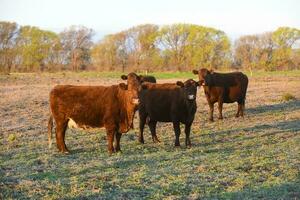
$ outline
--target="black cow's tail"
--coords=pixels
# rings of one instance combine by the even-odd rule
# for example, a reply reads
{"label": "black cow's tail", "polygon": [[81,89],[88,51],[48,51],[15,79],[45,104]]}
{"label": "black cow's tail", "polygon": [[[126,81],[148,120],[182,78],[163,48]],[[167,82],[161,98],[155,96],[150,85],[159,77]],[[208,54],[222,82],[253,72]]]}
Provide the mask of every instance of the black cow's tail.
{"label": "black cow's tail", "polygon": [[51,113],[50,112],[50,116],[48,122],[48,144],[49,150],[52,146],[52,136],[53,122],[53,117]]}

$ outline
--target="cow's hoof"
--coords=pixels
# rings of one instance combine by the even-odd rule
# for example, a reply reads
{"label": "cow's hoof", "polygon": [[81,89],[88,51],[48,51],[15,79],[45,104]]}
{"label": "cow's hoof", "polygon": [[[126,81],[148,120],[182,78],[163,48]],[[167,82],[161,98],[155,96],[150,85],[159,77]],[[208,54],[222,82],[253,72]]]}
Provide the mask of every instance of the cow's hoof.
{"label": "cow's hoof", "polygon": [[220,117],[217,119],[222,120],[223,120],[223,117]]}
{"label": "cow's hoof", "polygon": [[209,120],[210,122],[214,122],[214,121],[211,117]]}
{"label": "cow's hoof", "polygon": [[108,154],[111,156],[114,152],[115,154],[115,149],[110,149],[112,150],[108,150]]}
{"label": "cow's hoof", "polygon": [[67,150],[61,152],[66,155],[70,154],[71,153]]}
{"label": "cow's hoof", "polygon": [[139,140],[140,145],[141,144],[144,144],[144,140]]}
{"label": "cow's hoof", "polygon": [[122,154],[122,152],[123,151],[119,150],[115,152],[118,154]]}
{"label": "cow's hoof", "polygon": [[160,139],[159,141],[158,138],[153,139],[153,142],[156,143],[160,143]]}

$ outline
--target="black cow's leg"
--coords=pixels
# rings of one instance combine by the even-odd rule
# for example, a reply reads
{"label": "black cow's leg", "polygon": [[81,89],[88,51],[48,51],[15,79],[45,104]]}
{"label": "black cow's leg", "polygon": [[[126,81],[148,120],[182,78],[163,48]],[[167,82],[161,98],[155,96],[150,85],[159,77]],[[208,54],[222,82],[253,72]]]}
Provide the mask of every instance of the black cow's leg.
{"label": "black cow's leg", "polygon": [[218,102],[218,107],[219,115],[218,119],[223,119],[222,113],[223,105],[223,99],[219,99]]}
{"label": "black cow's leg", "polygon": [[156,127],[157,121],[153,121],[151,119],[148,123],[152,137],[152,139],[154,143],[158,143],[160,142],[156,134]]}
{"label": "black cow's leg", "polygon": [[244,117],[245,101],[242,101],[240,109],[240,113],[239,116]]}
{"label": "black cow's leg", "polygon": [[179,142],[180,132],[180,123],[178,122],[173,122],[173,126],[175,134],[175,146],[180,146],[180,140]]}
{"label": "black cow's leg", "polygon": [[115,148],[116,152],[121,151],[120,146],[120,141],[122,134],[118,132],[117,131],[115,135],[116,139],[115,144]]}
{"label": "black cow's leg", "polygon": [[210,114],[209,112],[209,120],[212,121],[213,121],[213,115],[214,107],[214,103],[210,103],[209,101]]}
{"label": "black cow's leg", "polygon": [[191,125],[192,124],[186,124],[185,127],[185,134],[186,136],[185,141],[186,147],[191,147],[190,135]]}
{"label": "black cow's leg", "polygon": [[243,103],[241,109],[241,111],[240,116],[243,117],[244,117],[245,103]]}
{"label": "black cow's leg", "polygon": [[237,117],[241,116],[242,118],[244,115],[245,103],[245,99],[242,99],[238,101],[238,110],[236,116]]}
{"label": "black cow's leg", "polygon": [[237,119],[241,114],[242,104],[240,103],[238,103],[238,108],[237,112],[235,116]]}
{"label": "black cow's leg", "polygon": [[56,136],[57,146],[60,152],[65,153],[69,153],[69,151],[66,146],[65,141],[65,134],[67,127],[67,125],[68,121],[63,121],[65,122],[58,122],[56,128]]}
{"label": "black cow's leg", "polygon": [[144,144],[144,139],[143,134],[144,128],[146,121],[147,116],[146,118],[146,116],[141,114],[141,112],[138,113],[140,113],[139,116],[140,119],[139,124],[139,130],[140,128],[139,133],[139,137],[138,139],[140,143]]}
{"label": "black cow's leg", "polygon": [[115,131],[107,130],[107,135],[108,149],[109,154],[111,154],[115,151],[113,145],[115,133]]}

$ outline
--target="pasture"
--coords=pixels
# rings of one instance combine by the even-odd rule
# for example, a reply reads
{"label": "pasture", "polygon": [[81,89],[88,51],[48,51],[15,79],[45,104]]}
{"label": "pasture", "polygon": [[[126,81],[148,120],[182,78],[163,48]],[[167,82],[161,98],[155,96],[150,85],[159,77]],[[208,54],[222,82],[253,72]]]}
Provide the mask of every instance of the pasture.
{"label": "pasture", "polygon": [[[118,73],[56,73],[34,74],[15,74],[0,77],[0,199],[139,199],[143,198],[156,199],[270,199],[300,199],[300,72],[259,73],[249,78],[245,117],[236,119],[234,115],[238,104],[224,104],[223,114],[224,120],[217,120],[217,108],[215,104],[215,123],[208,122],[208,106],[202,88],[198,89],[197,100],[198,108],[192,128],[191,134],[192,148],[186,148],[184,144],[185,136],[181,128],[181,148],[175,148],[172,123],[158,123],[157,134],[161,141],[161,144],[153,144],[148,127],[145,128],[145,145],[137,143],[138,125],[138,117],[136,113],[134,124],[134,129],[123,135],[121,139],[122,152],[109,156],[107,152],[106,132],[102,129],[85,131],[68,130],[66,134],[66,143],[71,152],[70,156],[58,153],[55,142],[52,149],[48,149],[47,138],[47,124],[49,113],[48,94],[55,84],[109,85],[122,82]],[[173,82],[190,78],[198,79],[191,73],[157,74],[158,82]],[[295,98],[287,98],[288,94]]]}

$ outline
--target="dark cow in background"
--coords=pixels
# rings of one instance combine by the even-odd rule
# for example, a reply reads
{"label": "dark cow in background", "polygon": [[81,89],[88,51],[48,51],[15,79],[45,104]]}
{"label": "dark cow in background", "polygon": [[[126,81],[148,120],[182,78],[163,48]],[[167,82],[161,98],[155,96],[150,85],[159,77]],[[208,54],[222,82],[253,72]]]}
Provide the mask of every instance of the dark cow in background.
{"label": "dark cow in background", "polygon": [[[50,104],[51,114],[48,125],[48,131],[49,147],[51,147],[53,117],[56,123],[56,138],[57,146],[60,152],[67,153],[69,152],[65,143],[65,132],[68,125],[78,128],[96,128],[105,127],[107,134],[108,148],[109,154],[115,151],[120,151],[120,144],[121,134],[128,132],[131,127],[132,127],[134,115],[138,105],[138,92],[141,86],[140,77],[134,73],[130,73],[121,77],[123,80],[127,80],[127,85],[121,82],[119,85],[105,86],[84,86],[62,85],[56,86],[50,93]],[[115,147],[113,147],[114,138],[116,138]]]}
{"label": "dark cow in background", "polygon": [[199,84],[203,86],[204,90],[210,109],[210,113],[209,120],[213,122],[213,117],[214,103],[218,102],[219,119],[223,119],[222,113],[223,103],[229,103],[238,102],[238,109],[236,115],[236,117],[242,116],[243,118],[244,112],[246,95],[248,83],[248,77],[244,74],[240,72],[224,73],[217,73],[211,70],[205,69],[207,68],[203,68],[199,70],[193,70],[193,73],[198,75],[199,79]]}
{"label": "dark cow in background", "polygon": [[185,142],[187,146],[191,146],[190,137],[190,131],[191,127],[197,107],[196,102],[196,96],[198,83],[191,79],[183,83],[179,81],[175,84],[154,84],[148,83],[142,85],[142,89],[139,94],[140,103],[139,106],[140,128],[139,142],[144,143],[143,131],[147,116],[150,119],[148,124],[151,132],[152,138],[154,142],[159,142],[156,133],[156,126],[157,122],[172,122],[176,138],[175,141],[175,146],[180,146],[179,138],[180,134],[180,122],[185,124],[185,130],[186,138]]}
{"label": "dark cow in background", "polygon": [[153,76],[148,76],[140,75],[141,80],[142,84],[144,82],[156,83],[157,82],[155,77]]}

